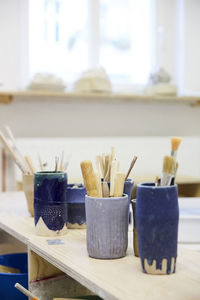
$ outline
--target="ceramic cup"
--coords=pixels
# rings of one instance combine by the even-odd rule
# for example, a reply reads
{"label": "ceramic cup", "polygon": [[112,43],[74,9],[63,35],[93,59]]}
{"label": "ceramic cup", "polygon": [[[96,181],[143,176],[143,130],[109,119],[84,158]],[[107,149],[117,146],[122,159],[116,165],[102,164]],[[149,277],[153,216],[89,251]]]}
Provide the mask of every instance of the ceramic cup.
{"label": "ceramic cup", "polygon": [[70,229],[85,229],[86,227],[86,223],[85,204],[85,199],[86,191],[85,187],[81,184],[75,185],[77,184],[68,184],[67,187],[67,193],[68,213],[68,220],[67,227]]}
{"label": "ceramic cup", "polygon": [[132,189],[133,191],[134,181],[131,179],[127,179],[124,183],[124,191],[123,189],[124,194],[127,194],[128,195],[129,203],[131,199]]}
{"label": "ceramic cup", "polygon": [[133,245],[134,253],[136,257],[139,257],[138,246],[137,232],[136,223],[136,199],[132,199],[131,202],[132,206],[133,218]]}
{"label": "ceramic cup", "polygon": [[23,174],[23,189],[25,194],[27,206],[29,212],[32,217],[34,216],[34,204],[33,206],[34,198],[34,175],[32,174]]}
{"label": "ceramic cup", "polygon": [[86,195],[86,210],[87,232],[87,250],[90,257],[101,259],[112,259],[124,257],[126,253],[128,242],[128,224],[129,204],[128,195],[124,195],[121,197],[99,198],[91,197]]}
{"label": "ceramic cup", "polygon": [[67,230],[67,192],[66,194],[67,186],[67,176],[65,172],[59,171],[61,172],[36,172],[34,175],[34,217],[36,230],[36,234],[42,236],[56,236],[65,234]]}
{"label": "ceramic cup", "polygon": [[154,274],[170,274],[175,272],[177,253],[178,227],[179,214],[178,199],[177,185],[169,186],[156,186],[152,183],[137,184],[136,199],[136,218],[138,242],[139,254],[143,270],[145,273]]}

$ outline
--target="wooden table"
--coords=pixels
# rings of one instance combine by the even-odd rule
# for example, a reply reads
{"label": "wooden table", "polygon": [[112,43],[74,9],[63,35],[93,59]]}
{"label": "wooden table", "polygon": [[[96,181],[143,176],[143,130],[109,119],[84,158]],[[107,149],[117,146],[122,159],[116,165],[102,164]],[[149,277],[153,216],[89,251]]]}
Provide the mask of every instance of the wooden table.
{"label": "wooden table", "polygon": [[[87,253],[86,244],[86,230],[68,230],[67,236],[59,237],[64,244],[52,245],[47,244],[47,240],[52,238],[39,237],[35,235],[33,218],[29,217],[26,208],[25,198],[23,192],[16,192],[14,193],[4,193],[0,194],[0,228],[28,246],[29,264],[29,280],[37,279],[41,263],[44,272],[40,272],[40,277],[58,274],[62,271],[77,282],[104,299],[123,299],[138,300],[151,299],[155,300],[159,299],[182,300],[200,300],[200,254],[191,250],[186,249],[179,247],[176,273],[172,275],[149,275],[142,273],[141,269],[140,260],[133,255],[132,244],[132,232],[130,232],[129,246],[126,258],[111,260],[100,260],[89,258]],[[35,270],[37,263],[37,271]]]}

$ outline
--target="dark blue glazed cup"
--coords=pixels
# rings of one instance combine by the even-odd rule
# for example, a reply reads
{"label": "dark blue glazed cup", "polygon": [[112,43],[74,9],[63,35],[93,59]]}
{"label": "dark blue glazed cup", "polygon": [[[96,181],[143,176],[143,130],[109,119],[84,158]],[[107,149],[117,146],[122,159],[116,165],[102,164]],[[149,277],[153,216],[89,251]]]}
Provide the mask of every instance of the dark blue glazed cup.
{"label": "dark blue glazed cup", "polygon": [[139,254],[141,261],[143,272],[151,274],[168,274],[175,273],[177,253],[178,227],[179,216],[178,197],[177,185],[169,186],[156,186],[152,183],[137,184],[136,199],[136,217],[137,231]]}
{"label": "dark blue glazed cup", "polygon": [[[86,228],[86,223],[85,204],[85,199],[86,191],[85,187],[81,184],[75,185],[77,184],[68,184],[67,187],[67,192],[68,212],[68,220],[67,227],[70,229],[82,229]],[[73,187],[76,186],[78,187]]]}
{"label": "dark blue glazed cup", "polygon": [[67,229],[67,192],[66,194],[67,186],[67,174],[61,171],[59,172],[36,172],[34,175],[34,218],[36,230],[37,235],[46,236],[56,236],[65,234]]}
{"label": "dark blue glazed cup", "polygon": [[124,183],[124,188],[123,193],[128,195],[129,203],[130,203],[132,191],[133,190],[134,182],[132,179],[127,179]]}

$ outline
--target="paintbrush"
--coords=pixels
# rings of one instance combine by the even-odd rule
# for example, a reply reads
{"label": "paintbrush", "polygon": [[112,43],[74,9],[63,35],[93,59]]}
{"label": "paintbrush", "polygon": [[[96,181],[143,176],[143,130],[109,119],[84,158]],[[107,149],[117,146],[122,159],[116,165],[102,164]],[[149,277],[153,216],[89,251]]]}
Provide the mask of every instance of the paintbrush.
{"label": "paintbrush", "polygon": [[155,181],[155,186],[160,186],[160,182],[161,180],[159,176],[156,176]]}
{"label": "paintbrush", "polygon": [[102,191],[103,197],[104,197],[108,198],[110,195],[110,191],[108,185],[109,184],[105,181],[103,181],[102,184]]}
{"label": "paintbrush", "polygon": [[170,185],[171,181],[172,178],[174,173],[175,163],[174,158],[171,156],[164,156],[163,163],[163,172],[161,180],[161,186],[166,186]]}
{"label": "paintbrush", "polygon": [[59,171],[58,170],[58,166],[59,158],[57,155],[55,158],[55,172]]}
{"label": "paintbrush", "polygon": [[16,288],[20,291],[25,295],[28,297],[29,297],[33,300],[38,300],[40,299],[36,297],[29,291],[21,285],[18,283],[15,284],[15,288]]}
{"label": "paintbrush", "polygon": [[121,197],[123,194],[124,184],[125,178],[125,174],[123,173],[117,172],[119,173],[116,173],[115,177],[114,181],[115,179],[114,190],[114,197]]}
{"label": "paintbrush", "polygon": [[101,176],[99,171],[95,171],[97,172],[94,172],[96,180],[96,182],[98,197],[100,197],[101,199],[102,195],[102,187],[101,180]]}
{"label": "paintbrush", "polygon": [[18,146],[15,138],[10,128],[8,127],[10,126],[4,125],[5,128],[10,139],[12,143],[12,148],[14,152],[15,152],[19,159],[23,164],[27,171],[27,172],[31,171],[28,164],[27,163]]}
{"label": "paintbrush", "polygon": [[37,153],[39,163],[40,167],[40,170],[43,171],[44,170],[43,166],[44,168],[44,164],[43,164],[39,153]]}
{"label": "paintbrush", "polygon": [[30,172],[34,174],[35,173],[35,169],[32,161],[30,157],[29,156],[25,156],[25,159],[28,165],[30,170],[32,171]]}
{"label": "paintbrush", "polygon": [[10,154],[14,160],[17,165],[23,173],[28,173],[27,169],[26,168],[22,162],[20,160],[13,149],[12,148],[7,141],[3,133],[0,130],[0,139],[5,148]]}
{"label": "paintbrush", "polygon": [[177,152],[180,144],[182,140],[182,138],[178,137],[171,137],[171,155],[174,159],[176,161],[177,156]]}
{"label": "paintbrush", "polygon": [[130,173],[134,166],[137,159],[137,155],[136,157],[135,155],[131,163],[127,173],[125,177],[125,182],[127,180]]}
{"label": "paintbrush", "polygon": [[63,169],[64,153],[64,151],[62,151],[60,162],[59,170],[62,171]]}
{"label": "paintbrush", "polygon": [[115,176],[119,169],[119,161],[115,160],[113,160],[111,165],[111,169],[110,184],[110,196],[113,197],[114,195],[114,190],[115,180]]}
{"label": "paintbrush", "polygon": [[178,166],[179,165],[177,161],[175,165],[175,167],[174,174],[171,180],[171,184],[169,185],[174,185],[175,184],[175,180],[177,172]]}
{"label": "paintbrush", "polygon": [[95,175],[93,169],[92,162],[88,160],[89,161],[82,161],[81,164],[80,163],[83,178],[85,187],[86,187],[88,197],[89,196],[94,197],[98,197],[97,187]]}

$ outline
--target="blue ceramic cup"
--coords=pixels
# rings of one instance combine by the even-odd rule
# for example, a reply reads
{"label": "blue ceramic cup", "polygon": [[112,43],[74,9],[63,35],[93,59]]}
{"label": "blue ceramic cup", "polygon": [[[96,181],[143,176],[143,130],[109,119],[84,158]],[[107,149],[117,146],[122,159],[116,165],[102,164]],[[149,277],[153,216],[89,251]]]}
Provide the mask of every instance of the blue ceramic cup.
{"label": "blue ceramic cup", "polygon": [[151,274],[170,274],[175,272],[177,253],[178,227],[179,216],[178,197],[177,185],[169,186],[156,186],[152,183],[137,184],[136,197],[136,215],[137,233],[139,253],[143,270],[143,272]]}
{"label": "blue ceramic cup", "polygon": [[68,220],[67,227],[71,229],[82,229],[86,228],[86,219],[85,206],[85,202],[86,188],[81,184],[75,185],[77,184],[68,184],[67,187],[67,192],[68,212]]}
{"label": "blue ceramic cup", "polygon": [[133,190],[134,182],[132,179],[127,179],[124,183],[124,188],[123,193],[128,195],[129,203],[130,203],[132,191]]}
{"label": "blue ceramic cup", "polygon": [[62,235],[66,233],[67,225],[67,192],[66,194],[67,186],[67,174],[61,171],[59,172],[36,172],[34,175],[34,218],[36,230],[36,234],[43,236],[53,236]]}

